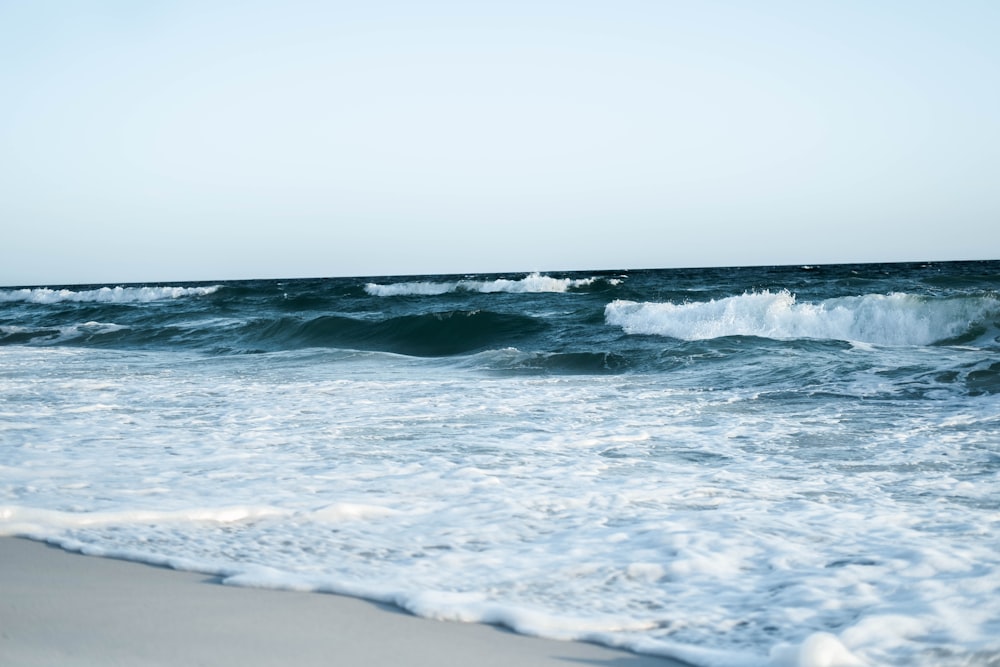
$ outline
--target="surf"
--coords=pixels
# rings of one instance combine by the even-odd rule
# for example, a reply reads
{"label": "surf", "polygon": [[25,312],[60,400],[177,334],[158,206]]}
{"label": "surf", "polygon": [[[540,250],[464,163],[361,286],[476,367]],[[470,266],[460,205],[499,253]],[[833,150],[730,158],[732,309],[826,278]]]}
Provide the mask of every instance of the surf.
{"label": "surf", "polygon": [[804,339],[837,340],[889,346],[924,346],[958,339],[993,328],[1000,317],[1000,300],[990,295],[944,298],[900,293],[837,297],[814,302],[801,302],[788,290],[763,290],[708,301],[677,303],[616,300],[605,306],[605,322],[631,335],[654,335],[689,341],[704,340],[733,336],[750,336],[781,340]]}
{"label": "surf", "polygon": [[0,302],[24,302],[36,304],[53,304],[66,302],[87,303],[147,303],[175,299],[192,296],[204,296],[213,294],[220,289],[220,285],[200,287],[164,286],[117,286],[113,287],[105,286],[94,289],[77,290],[65,288],[55,289],[43,287],[0,290]]}
{"label": "surf", "polygon": [[365,290],[369,295],[386,297],[393,296],[434,296],[457,292],[526,294],[535,293],[561,293],[593,285],[601,279],[611,285],[619,284],[620,279],[591,277],[583,278],[557,278],[535,272],[519,279],[498,278],[491,280],[477,280],[467,279],[452,281],[407,281],[384,284],[374,283],[366,283]]}

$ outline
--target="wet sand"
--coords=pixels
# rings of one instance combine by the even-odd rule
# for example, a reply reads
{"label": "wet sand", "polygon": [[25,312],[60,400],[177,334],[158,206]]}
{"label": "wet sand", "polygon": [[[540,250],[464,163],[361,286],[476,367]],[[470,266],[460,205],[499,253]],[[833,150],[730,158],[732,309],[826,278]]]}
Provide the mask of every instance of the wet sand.
{"label": "wet sand", "polygon": [[271,665],[354,665],[369,667],[513,667],[570,667],[577,665],[613,667],[685,667],[676,661],[622,651],[585,643],[556,641],[522,636],[494,626],[436,621],[418,618],[391,606],[338,595],[265,590],[221,585],[215,577],[125,561],[72,554],[45,544],[17,538],[0,538],[0,665],[7,667],[46,665],[68,666],[241,665],[248,667]]}

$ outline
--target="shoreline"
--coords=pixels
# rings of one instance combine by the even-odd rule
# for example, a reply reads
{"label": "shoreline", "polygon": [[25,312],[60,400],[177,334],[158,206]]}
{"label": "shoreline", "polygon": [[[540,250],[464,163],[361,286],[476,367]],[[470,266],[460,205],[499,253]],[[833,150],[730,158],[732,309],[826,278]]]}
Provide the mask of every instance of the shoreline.
{"label": "shoreline", "polygon": [[199,664],[259,666],[280,664],[313,665],[365,665],[369,667],[442,667],[453,665],[544,667],[599,664],[608,667],[688,667],[679,661],[580,642],[551,640],[520,635],[499,626],[422,619],[388,604],[333,594],[270,590],[221,585],[216,577],[136,562],[71,553],[53,545],[24,538],[0,536],[0,665],[123,665],[146,666]]}

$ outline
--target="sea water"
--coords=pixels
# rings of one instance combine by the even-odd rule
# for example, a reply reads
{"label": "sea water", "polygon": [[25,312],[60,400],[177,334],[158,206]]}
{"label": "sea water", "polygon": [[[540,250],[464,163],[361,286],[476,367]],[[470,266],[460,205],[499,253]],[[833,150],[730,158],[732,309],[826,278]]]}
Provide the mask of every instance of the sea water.
{"label": "sea water", "polygon": [[391,602],[426,617],[503,624],[523,633],[593,641],[674,657],[698,666],[1000,665],[1000,262],[947,263],[455,276],[382,277],[139,285],[0,288],[0,534],[30,536],[74,550],[220,574],[230,584],[342,593]]}

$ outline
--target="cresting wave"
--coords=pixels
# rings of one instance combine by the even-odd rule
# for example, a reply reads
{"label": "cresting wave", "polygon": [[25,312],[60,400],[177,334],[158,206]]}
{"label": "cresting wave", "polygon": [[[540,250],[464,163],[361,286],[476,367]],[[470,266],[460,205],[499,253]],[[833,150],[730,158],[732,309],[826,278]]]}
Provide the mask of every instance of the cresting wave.
{"label": "cresting wave", "polygon": [[991,296],[938,299],[902,293],[883,295],[875,294],[827,299],[816,303],[801,303],[788,291],[773,292],[765,290],[716,300],[681,304],[616,300],[605,307],[605,319],[608,324],[621,327],[628,334],[655,335],[691,341],[734,336],[752,336],[782,340],[806,338],[849,341],[891,346],[928,345],[981,334],[991,327],[1000,316],[1000,300]]}
{"label": "cresting wave", "polygon": [[215,293],[221,287],[216,285],[204,287],[161,286],[139,287],[103,287],[96,289],[76,291],[69,289],[29,288],[10,290],[0,290],[0,302],[24,302],[40,304],[53,304],[63,302],[102,303],[146,303],[192,296],[203,296]]}
{"label": "cresting wave", "polygon": [[[447,282],[429,282],[417,281],[386,284],[368,283],[365,287],[365,291],[372,296],[431,296],[463,291],[485,293],[505,292],[510,293],[561,293],[577,288],[590,286],[600,279],[594,277],[579,279],[549,277],[536,272],[530,274],[519,280],[501,279],[483,281],[473,280],[463,280]],[[611,285],[617,285],[621,280],[613,278],[604,279]]]}

